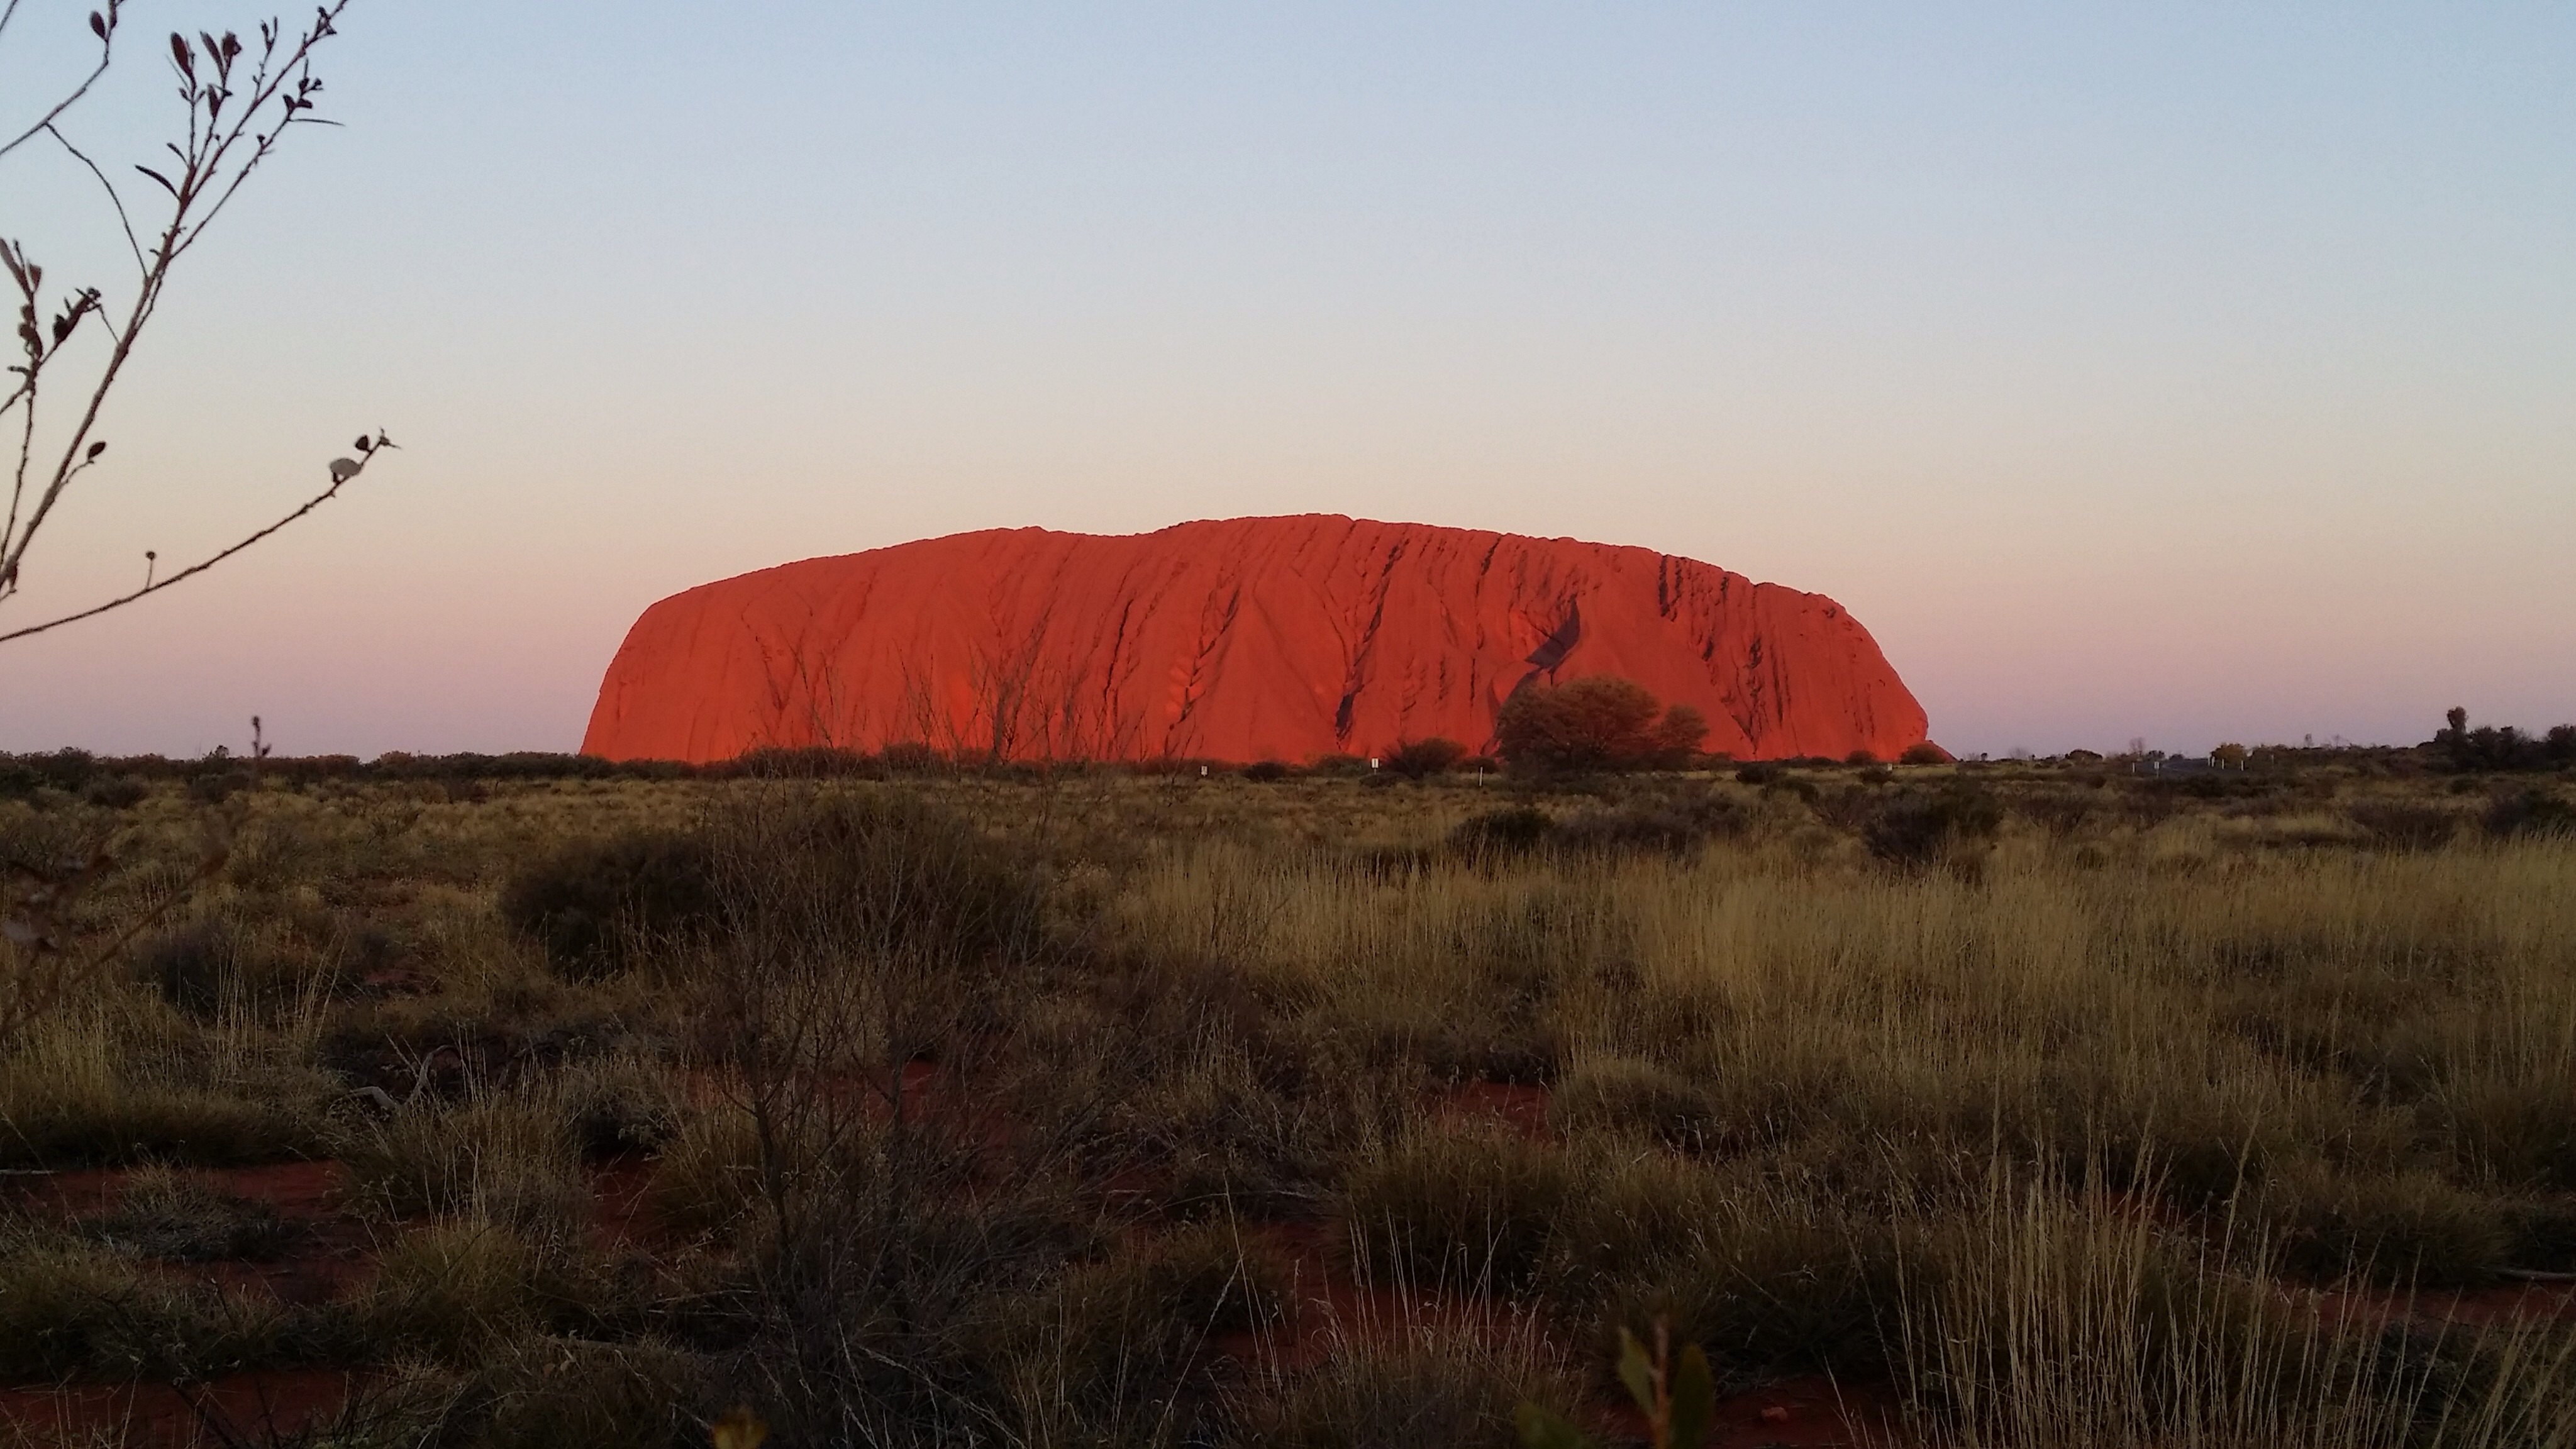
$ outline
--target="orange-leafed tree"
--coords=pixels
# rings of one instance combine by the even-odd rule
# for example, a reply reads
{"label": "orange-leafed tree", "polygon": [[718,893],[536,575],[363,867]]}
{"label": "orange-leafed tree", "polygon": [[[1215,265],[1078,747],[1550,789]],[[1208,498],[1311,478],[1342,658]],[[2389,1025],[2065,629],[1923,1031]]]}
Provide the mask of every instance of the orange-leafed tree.
{"label": "orange-leafed tree", "polygon": [[1589,676],[1555,687],[1532,685],[1516,692],[1501,709],[1496,728],[1499,750],[1513,768],[1541,773],[1676,768],[1689,763],[1709,731],[1703,715],[1687,705],[1664,706],[1643,686],[1616,676]]}

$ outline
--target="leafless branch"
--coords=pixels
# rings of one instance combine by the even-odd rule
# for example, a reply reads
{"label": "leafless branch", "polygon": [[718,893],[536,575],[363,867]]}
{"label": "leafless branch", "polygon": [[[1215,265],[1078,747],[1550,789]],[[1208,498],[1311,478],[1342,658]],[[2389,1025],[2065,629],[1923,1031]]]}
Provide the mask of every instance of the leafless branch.
{"label": "leafless branch", "polygon": [[155,581],[148,576],[144,586],[86,609],[39,624],[0,634],[0,644],[77,622],[135,602],[205,572],[298,521],[335,497],[348,482],[354,481],[378,452],[395,447],[381,432],[360,448],[362,459],[343,473],[335,463],[333,480],[328,487],[281,518],[191,566]]}
{"label": "leafless branch", "polygon": [[[49,127],[83,99],[110,67],[113,53],[113,41],[122,0],[107,0],[105,11],[91,13],[90,24],[99,44],[99,53],[94,67],[80,83],[32,126],[0,146],[0,157],[4,157]],[[6,11],[0,11],[0,32],[4,32],[17,10],[17,0],[10,0]]]}
{"label": "leafless branch", "polygon": [[90,157],[76,146],[55,127],[49,124],[45,129],[70,155],[81,163],[99,182],[116,212],[122,231],[138,269],[146,266],[143,252],[120,193]]}

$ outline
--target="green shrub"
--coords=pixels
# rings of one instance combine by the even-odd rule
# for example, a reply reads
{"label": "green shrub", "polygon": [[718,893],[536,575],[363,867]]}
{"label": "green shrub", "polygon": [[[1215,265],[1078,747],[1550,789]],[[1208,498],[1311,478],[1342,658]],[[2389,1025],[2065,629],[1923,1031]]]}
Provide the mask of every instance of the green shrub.
{"label": "green shrub", "polygon": [[520,870],[505,883],[499,902],[502,919],[515,931],[539,944],[556,970],[570,979],[591,979],[624,970],[657,938],[708,928],[717,913],[713,854],[705,836],[654,830],[633,832],[565,847]]}
{"label": "green shrub", "polygon": [[[280,1160],[319,1152],[324,1147],[322,1104],[330,1083],[316,1072],[284,1068],[261,1070],[218,1087],[201,1084],[202,1074],[187,1070],[147,1070],[123,1054],[135,1047],[117,1034],[79,1031],[31,1044],[22,1038],[15,1059],[0,1058],[0,1166],[74,1167],[181,1161],[202,1166],[231,1166]],[[80,1062],[72,1053],[117,1054]]]}

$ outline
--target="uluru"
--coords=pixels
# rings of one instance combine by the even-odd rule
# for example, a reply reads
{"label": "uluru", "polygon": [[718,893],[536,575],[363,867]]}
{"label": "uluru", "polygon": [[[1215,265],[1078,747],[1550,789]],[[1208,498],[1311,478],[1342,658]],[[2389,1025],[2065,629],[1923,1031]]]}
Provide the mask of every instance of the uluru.
{"label": "uluru", "polygon": [[1864,627],[1835,601],[1650,549],[1322,515],[1194,521],[1139,535],[1098,536],[1028,528],[973,532],[787,564],[692,588],[653,604],[632,627],[605,674],[582,750],[613,759],[725,760],[762,747],[874,749],[905,742],[985,758],[1284,760],[1385,752],[1401,742],[1442,736],[1481,748],[1515,688],[1591,675],[1620,675],[1707,717],[1706,750],[1744,760],[1867,753],[1888,760],[1926,739],[1926,716]]}

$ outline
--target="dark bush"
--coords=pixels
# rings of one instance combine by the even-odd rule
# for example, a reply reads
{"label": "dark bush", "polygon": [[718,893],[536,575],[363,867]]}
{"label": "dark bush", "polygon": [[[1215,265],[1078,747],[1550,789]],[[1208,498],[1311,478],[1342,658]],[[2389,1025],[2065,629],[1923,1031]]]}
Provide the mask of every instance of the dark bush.
{"label": "dark bush", "polygon": [[1276,760],[1264,760],[1245,766],[1241,773],[1246,780],[1261,783],[1273,783],[1289,779],[1293,772],[1287,764]]}
{"label": "dark bush", "polygon": [[2517,838],[2576,835],[2576,805],[2541,789],[2532,788],[2498,799],[2486,814],[2484,824],[2489,834],[2501,838]]}
{"label": "dark bush", "polygon": [[935,747],[915,742],[901,742],[884,746],[877,756],[890,775],[920,775],[940,772],[948,767],[948,760]]}
{"label": "dark bush", "polygon": [[1530,806],[1516,806],[1471,817],[1453,830],[1449,842],[1452,848],[1473,861],[1525,854],[1549,842],[1557,828],[1553,819],[1541,810]]}
{"label": "dark bush", "polygon": [[746,777],[770,779],[884,778],[888,769],[879,759],[865,753],[823,746],[793,748],[764,747],[748,751],[732,762],[731,770]]}
{"label": "dark bush", "polygon": [[2393,850],[2431,850],[2449,842],[2459,827],[2460,814],[2451,810],[2407,800],[2368,800],[2354,803],[2345,810],[2346,817],[2366,832],[2374,845]]}
{"label": "dark bush", "polygon": [[1769,785],[1781,779],[1783,773],[1781,767],[1772,763],[1755,762],[1744,765],[1735,772],[1735,779],[1740,783],[1756,787]]}
{"label": "dark bush", "polygon": [[2094,814],[2097,797],[2079,790],[2038,789],[2014,795],[2010,803],[2011,812],[2032,821],[2058,836],[2070,835]]}
{"label": "dark bush", "polygon": [[2466,709],[2455,707],[2447,713],[2447,727],[2437,732],[2427,749],[2452,770],[2465,772],[2543,770],[2576,764],[2576,724],[2559,725],[2537,739],[2514,727],[2482,726],[2473,730],[2468,727]]}
{"label": "dark bush", "polygon": [[231,922],[219,919],[196,922],[150,940],[138,950],[134,959],[135,976],[158,991],[175,1009],[201,1020],[215,1018],[229,1002],[256,1010],[277,1006],[316,986],[327,991],[339,985],[337,965],[327,960],[302,960],[256,949]]}
{"label": "dark bush", "polygon": [[757,916],[831,935],[819,937],[975,962],[1011,957],[1035,947],[1044,905],[1044,879],[1010,844],[985,834],[971,821],[935,803],[891,787],[858,793],[810,793],[748,801],[716,820],[709,843],[715,855],[715,886],[727,921],[736,926]]}
{"label": "dark bush", "polygon": [[715,917],[714,856],[703,834],[637,831],[565,847],[517,873],[503,886],[499,912],[509,927],[540,945],[556,971],[572,979],[591,979],[627,968],[652,938],[706,927]]}
{"label": "dark bush", "polygon": [[1891,864],[1913,867],[1929,864],[1957,843],[1991,840],[2002,825],[2003,807],[1987,790],[1962,783],[1936,791],[1910,791],[1885,801],[1861,834],[1872,855]]}
{"label": "dark bush", "polygon": [[1399,743],[1385,759],[1385,768],[1408,778],[1419,779],[1449,771],[1468,755],[1466,748],[1454,740],[1439,737]]}
{"label": "dark bush", "polygon": [[86,803],[108,809],[129,809],[149,796],[150,786],[146,781],[129,774],[119,774],[92,779],[81,790],[81,797]]}
{"label": "dark bush", "polygon": [[31,754],[16,756],[11,764],[30,781],[28,789],[43,786],[67,792],[78,792],[98,774],[100,769],[98,760],[87,751],[67,748],[47,754]]}
{"label": "dark bush", "polygon": [[1613,808],[1580,814],[1558,825],[1554,836],[1565,848],[1600,852],[1633,851],[1687,855],[1708,840],[1741,836],[1751,823],[1748,813],[1735,800],[1711,793],[1693,796],[1637,800]]}
{"label": "dark bush", "polygon": [[2287,1270],[2312,1280],[2330,1282],[2357,1274],[2394,1287],[2467,1287],[2486,1283],[2514,1247],[2514,1219],[2503,1203],[2474,1195],[2430,1175],[2346,1175],[2315,1164],[2277,1173],[2259,1189],[2259,1210]]}
{"label": "dark bush", "polygon": [[252,787],[257,782],[248,769],[214,769],[195,774],[189,778],[187,788],[190,798],[197,803],[212,805],[222,803],[235,793]]}
{"label": "dark bush", "polygon": [[1899,763],[1910,765],[1934,765],[1952,763],[1953,758],[1948,751],[1928,740],[1908,747],[1899,755]]}

